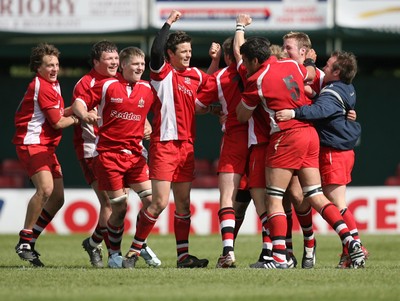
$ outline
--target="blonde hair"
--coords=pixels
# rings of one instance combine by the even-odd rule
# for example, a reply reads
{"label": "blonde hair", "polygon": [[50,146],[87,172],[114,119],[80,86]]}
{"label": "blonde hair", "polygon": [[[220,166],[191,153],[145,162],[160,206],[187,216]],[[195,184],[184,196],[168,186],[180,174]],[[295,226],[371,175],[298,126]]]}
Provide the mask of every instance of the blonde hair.
{"label": "blonde hair", "polygon": [[271,53],[271,55],[276,56],[278,60],[285,58],[289,58],[288,57],[287,53],[283,51],[282,47],[276,44],[272,44],[270,47]]}
{"label": "blonde hair", "polygon": [[304,47],[308,50],[312,48],[311,40],[307,34],[303,32],[295,32],[291,31],[283,36],[283,41],[285,41],[287,39],[294,39],[298,42],[297,43],[299,49]]}

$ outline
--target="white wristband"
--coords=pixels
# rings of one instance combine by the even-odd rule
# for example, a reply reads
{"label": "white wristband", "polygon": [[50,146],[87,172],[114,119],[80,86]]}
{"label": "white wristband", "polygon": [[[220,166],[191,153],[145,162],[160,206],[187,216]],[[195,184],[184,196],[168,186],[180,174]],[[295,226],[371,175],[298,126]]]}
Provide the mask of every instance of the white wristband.
{"label": "white wristband", "polygon": [[236,31],[243,31],[244,33],[245,29],[245,25],[238,23],[240,24],[236,24]]}

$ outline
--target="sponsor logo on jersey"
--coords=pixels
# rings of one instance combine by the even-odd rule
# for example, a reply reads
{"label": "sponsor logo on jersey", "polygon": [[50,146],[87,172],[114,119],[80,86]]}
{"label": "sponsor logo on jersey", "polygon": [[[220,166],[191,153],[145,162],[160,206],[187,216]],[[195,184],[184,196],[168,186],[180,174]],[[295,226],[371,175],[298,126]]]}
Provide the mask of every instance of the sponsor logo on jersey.
{"label": "sponsor logo on jersey", "polygon": [[112,110],[110,116],[113,118],[123,119],[125,120],[140,121],[141,119],[141,115],[137,115],[131,112],[119,112],[115,110]]}
{"label": "sponsor logo on jersey", "polygon": [[192,91],[186,88],[186,87],[179,84],[178,85],[178,89],[183,92],[183,93],[188,95],[191,96],[192,96]]}
{"label": "sponsor logo on jersey", "polygon": [[110,101],[113,103],[122,103],[123,102],[123,98],[114,98],[112,97]]}

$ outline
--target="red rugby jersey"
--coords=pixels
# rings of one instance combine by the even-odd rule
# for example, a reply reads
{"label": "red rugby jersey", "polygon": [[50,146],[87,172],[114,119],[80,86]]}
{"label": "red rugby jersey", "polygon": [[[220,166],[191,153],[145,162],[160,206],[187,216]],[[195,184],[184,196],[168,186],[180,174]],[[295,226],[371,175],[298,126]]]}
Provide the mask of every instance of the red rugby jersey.
{"label": "red rugby jersey", "polygon": [[157,94],[157,99],[153,107],[154,116],[152,122],[153,128],[152,139],[156,141],[185,140],[194,142],[195,138],[195,102],[198,92],[204,85],[209,75],[195,67],[185,69],[183,71],[174,69],[170,63],[164,62],[163,66],[158,70],[151,70],[150,75],[151,80],[150,82]]}
{"label": "red rugby jersey", "polygon": [[247,131],[247,123],[240,123],[237,119],[236,108],[241,99],[241,91],[243,91],[244,84],[236,68],[236,63],[232,63],[232,64],[216,72],[208,78],[204,88],[199,92],[197,101],[204,106],[208,106],[217,100],[221,105],[223,114],[228,116],[227,117],[226,121],[222,128],[223,131],[229,133],[233,131]]}
{"label": "red rugby jersey", "polygon": [[54,82],[49,82],[38,74],[37,74],[30,83],[22,100],[19,105],[15,115],[15,123],[16,131],[12,141],[16,145],[28,145],[37,144],[49,146],[57,146],[61,139],[62,133],[62,129],[54,129],[45,116],[45,111],[49,109],[58,109],[61,117],[64,115],[64,101],[61,94],[61,90],[58,81]]}
{"label": "red rugby jersey", "polygon": [[304,93],[304,81],[307,75],[299,64],[293,60],[278,60],[272,55],[268,60],[264,62],[258,71],[248,78],[247,83],[243,97],[243,103],[250,109],[254,108],[260,103],[267,114],[268,113],[268,120],[270,127],[270,134],[284,130],[299,127],[309,126],[309,122],[293,119],[283,122],[275,120],[275,112],[284,109],[292,109],[309,103]]}
{"label": "red rugby jersey", "polygon": [[147,81],[140,81],[134,84],[130,84],[122,79],[105,79],[97,83],[85,93],[75,100],[85,102],[88,111],[97,106],[100,119],[98,121],[98,138],[96,141],[96,152],[111,151],[118,151],[130,152],[137,155],[142,155],[143,148],[142,143],[145,121],[148,113],[155,100],[155,95],[150,85]]}

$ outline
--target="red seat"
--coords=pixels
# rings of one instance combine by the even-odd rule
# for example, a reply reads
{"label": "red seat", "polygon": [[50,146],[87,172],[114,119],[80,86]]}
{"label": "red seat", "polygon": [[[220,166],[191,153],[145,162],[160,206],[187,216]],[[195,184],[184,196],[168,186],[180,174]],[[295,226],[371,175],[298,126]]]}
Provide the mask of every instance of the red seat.
{"label": "red seat", "polygon": [[388,177],[385,181],[385,185],[390,186],[400,186],[400,176],[392,176]]}
{"label": "red seat", "polygon": [[4,159],[2,163],[1,164],[1,173],[4,175],[16,175],[14,174],[23,175],[27,175],[25,170],[19,160],[15,159]]}
{"label": "red seat", "polygon": [[25,178],[24,176],[12,175],[0,175],[0,188],[23,188],[25,183]]}
{"label": "red seat", "polygon": [[218,171],[219,159],[215,159],[212,163],[212,170],[213,174],[217,175]]}
{"label": "red seat", "polygon": [[202,175],[204,176],[199,176],[195,178],[195,179],[192,183],[192,188],[218,188],[218,176],[216,175]]}
{"label": "red seat", "polygon": [[210,161],[206,159],[195,159],[195,173],[196,177],[204,175],[208,175],[212,174],[212,167]]}

